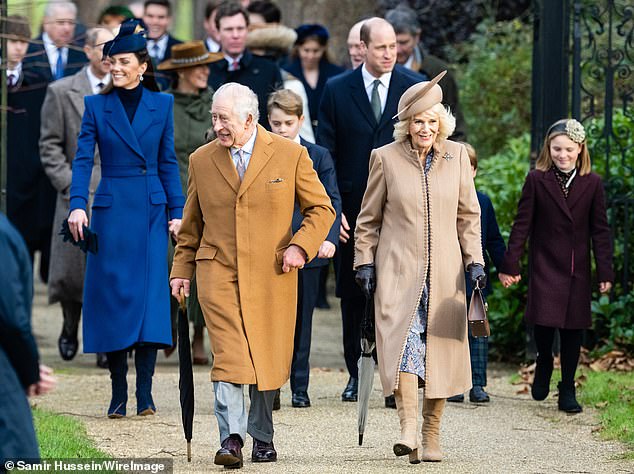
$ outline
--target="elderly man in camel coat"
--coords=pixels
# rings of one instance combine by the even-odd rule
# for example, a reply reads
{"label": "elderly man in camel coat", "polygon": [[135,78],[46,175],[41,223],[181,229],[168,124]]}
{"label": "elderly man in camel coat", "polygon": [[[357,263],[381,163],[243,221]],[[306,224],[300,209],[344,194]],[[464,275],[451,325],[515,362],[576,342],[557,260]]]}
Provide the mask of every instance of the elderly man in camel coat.
{"label": "elderly man in camel coat", "polygon": [[[216,454],[214,463],[232,468],[242,467],[242,449],[247,431],[253,438],[252,462],[273,462],[278,458],[273,443],[272,407],[275,391],[288,380],[293,350],[297,283],[297,269],[315,257],[335,218],[334,210],[304,147],[268,132],[258,124],[258,97],[247,87],[234,83],[228,83],[219,88],[213,98],[212,117],[217,139],[194,152],[190,157],[188,195],[171,274],[172,293],[177,297],[182,287],[187,295],[190,281],[196,272],[198,295],[209,333],[214,362],[210,377],[214,383],[215,409],[220,431],[221,448]],[[297,200],[304,218],[301,228],[293,235],[291,229],[293,210]],[[251,404],[248,419],[243,398],[243,385],[248,385]]]}

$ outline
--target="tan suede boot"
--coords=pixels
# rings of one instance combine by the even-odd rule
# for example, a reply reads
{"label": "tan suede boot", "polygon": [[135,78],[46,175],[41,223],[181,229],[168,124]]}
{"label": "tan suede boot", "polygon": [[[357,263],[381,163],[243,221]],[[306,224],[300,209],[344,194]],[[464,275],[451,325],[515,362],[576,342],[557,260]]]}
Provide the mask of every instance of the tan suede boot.
{"label": "tan suede boot", "polygon": [[411,463],[419,463],[418,450],[418,438],[417,434],[418,416],[418,375],[401,372],[399,378],[399,385],[397,390],[395,390],[395,397],[401,430],[401,439],[394,444],[393,448],[395,456],[409,455]]}
{"label": "tan suede boot", "polygon": [[446,399],[431,399],[425,398],[423,405],[423,423],[422,427],[423,447],[422,460],[428,462],[438,462],[442,460],[442,454],[439,441],[440,431],[440,423]]}

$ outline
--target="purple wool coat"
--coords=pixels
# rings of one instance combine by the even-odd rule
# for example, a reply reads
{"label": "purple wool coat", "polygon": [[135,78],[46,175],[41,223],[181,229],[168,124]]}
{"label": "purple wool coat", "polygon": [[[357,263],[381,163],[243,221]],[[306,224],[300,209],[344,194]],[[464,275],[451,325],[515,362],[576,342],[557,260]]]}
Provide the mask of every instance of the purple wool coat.
{"label": "purple wool coat", "polygon": [[605,198],[601,178],[595,173],[575,177],[570,187],[568,198],[564,197],[552,169],[546,172],[535,170],[528,174],[522,192],[501,272],[511,275],[520,275],[520,259],[524,251],[526,240],[529,240],[528,294],[525,317],[527,322],[544,326],[569,329],[582,329],[591,327],[591,298],[592,290],[590,244],[595,256],[598,282],[614,281],[612,263],[613,247],[606,212]]}

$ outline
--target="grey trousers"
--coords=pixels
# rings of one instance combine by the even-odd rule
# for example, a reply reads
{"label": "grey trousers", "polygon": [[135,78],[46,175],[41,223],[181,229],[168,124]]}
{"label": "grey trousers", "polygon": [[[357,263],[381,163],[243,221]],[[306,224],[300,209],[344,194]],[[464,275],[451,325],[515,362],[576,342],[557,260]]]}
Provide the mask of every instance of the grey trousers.
{"label": "grey trousers", "polygon": [[247,416],[243,389],[244,385],[235,384],[227,382],[213,382],[215,398],[215,413],[218,423],[221,442],[233,434],[238,434],[245,442],[247,433],[257,440],[268,443],[272,441],[274,432],[272,414],[272,409],[276,391],[258,391],[256,385],[249,385],[250,408]]}

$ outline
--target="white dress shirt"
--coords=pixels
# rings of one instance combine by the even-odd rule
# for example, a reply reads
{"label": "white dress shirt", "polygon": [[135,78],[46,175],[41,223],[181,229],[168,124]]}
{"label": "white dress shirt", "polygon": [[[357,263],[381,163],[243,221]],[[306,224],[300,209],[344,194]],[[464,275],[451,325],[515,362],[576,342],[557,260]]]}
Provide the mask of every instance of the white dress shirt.
{"label": "white dress shirt", "polygon": [[[168,40],[169,39],[168,34],[165,34],[158,39],[147,39],[147,50],[152,57],[156,60],[161,61],[165,57],[167,48]],[[158,51],[156,56],[154,52],[155,48],[154,47],[156,44],[158,47]]]}
{"label": "white dress shirt", "polygon": [[[94,95],[100,93],[103,88],[108,85],[111,79],[110,73],[107,74],[101,79],[94,75],[89,66],[86,71],[89,82]],[[100,89],[99,85],[101,82],[103,85]]]}
{"label": "white dress shirt", "polygon": [[377,79],[381,82],[378,88],[379,97],[381,102],[381,114],[384,111],[386,104],[390,81],[392,72],[388,72],[377,78],[372,75],[367,69],[365,63],[363,63],[361,71],[365,89],[370,103],[375,80]]}
{"label": "white dress shirt", "polygon": [[[238,57],[234,58],[230,56],[223,52],[224,58],[228,63],[228,70],[231,71],[237,70],[240,68],[239,63],[241,59],[244,56],[241,53]],[[234,62],[238,63],[237,67],[233,67]]]}
{"label": "white dress shirt", "polygon": [[232,146],[230,150],[232,160],[237,170],[237,166],[239,157],[239,150],[243,150],[243,157],[245,164],[245,170],[248,169],[249,162],[252,155],[257,133],[257,126],[256,126],[251,136],[247,141],[241,148]]}
{"label": "white dress shirt", "polygon": [[20,78],[22,71],[22,62],[18,63],[15,69],[7,69],[6,73],[7,77],[7,81],[9,80],[10,76],[13,76],[13,85],[11,86],[15,87],[17,84]]}
{"label": "white dress shirt", "polygon": [[206,37],[205,41],[207,48],[210,52],[219,52],[221,49],[221,45],[214,40],[210,37]]}
{"label": "white dress shirt", "polygon": [[44,32],[42,35],[42,39],[52,74],[54,77],[56,74],[56,68],[59,52],[61,51],[64,67],[68,64],[68,47],[64,46],[58,50],[58,48],[55,44],[50,38],[48,34]]}

